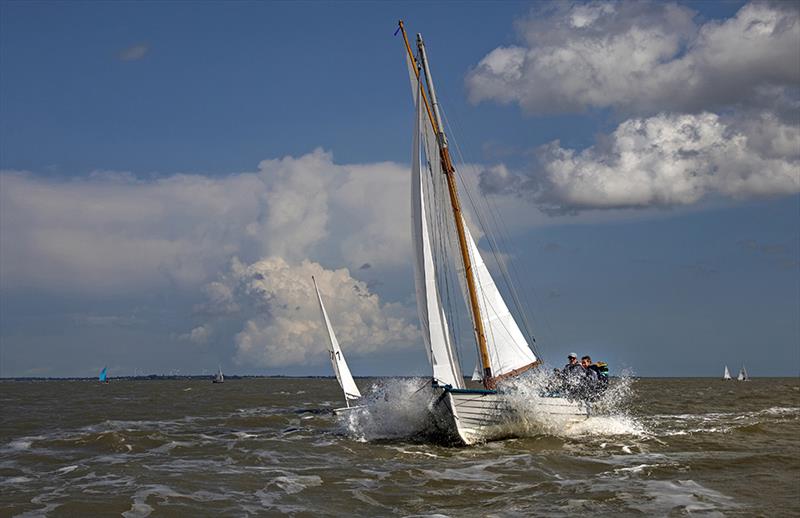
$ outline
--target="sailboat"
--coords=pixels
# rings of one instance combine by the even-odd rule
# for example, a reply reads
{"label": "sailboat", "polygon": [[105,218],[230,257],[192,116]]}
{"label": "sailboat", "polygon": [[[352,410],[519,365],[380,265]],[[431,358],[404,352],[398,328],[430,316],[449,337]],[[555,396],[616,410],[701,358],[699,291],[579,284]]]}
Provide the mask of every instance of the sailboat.
{"label": "sailboat", "polygon": [[730,374],[730,372],[727,365],[725,365],[724,374],[722,379],[725,380],[731,380],[732,378]]}
{"label": "sailboat", "polygon": [[312,275],[312,280],[316,293],[323,322],[325,326],[331,363],[337,379],[343,392],[346,405],[345,408],[334,409],[334,413],[340,414],[359,407],[350,405],[351,401],[359,400],[362,396],[353,378],[340,347],[334,332],[327,313],[323,303],[322,298],[314,277]]}
{"label": "sailboat", "polygon": [[750,379],[744,365],[742,365],[737,378],[738,381],[749,381]]}
{"label": "sailboat", "polygon": [[[415,57],[403,24],[400,20],[397,32],[402,32],[416,113],[413,140],[412,171],[412,235],[417,306],[424,341],[433,372],[431,386],[434,393],[430,408],[436,427],[454,442],[466,445],[513,436],[524,420],[512,407],[508,393],[503,391],[502,383],[542,364],[537,358],[508,308],[487,267],[463,217],[456,182],[456,172],[452,162],[424,43],[421,36],[417,34]],[[449,298],[450,288],[445,279],[448,273],[458,278],[473,327],[480,365],[473,376],[483,381],[484,389],[468,389],[465,385],[455,341],[454,312]],[[562,397],[540,397],[531,405],[545,414],[558,416],[568,422],[586,419],[589,407],[583,402]]]}
{"label": "sailboat", "polygon": [[224,383],[225,379],[223,373],[221,369],[221,366],[218,366],[218,371],[215,376],[212,380],[212,383]]}
{"label": "sailboat", "polygon": [[109,381],[107,373],[107,367],[104,366],[100,373],[98,377],[98,381],[102,383],[109,383]]}
{"label": "sailboat", "polygon": [[471,381],[482,381],[482,376],[480,368],[480,364],[476,364],[476,365],[471,378]]}

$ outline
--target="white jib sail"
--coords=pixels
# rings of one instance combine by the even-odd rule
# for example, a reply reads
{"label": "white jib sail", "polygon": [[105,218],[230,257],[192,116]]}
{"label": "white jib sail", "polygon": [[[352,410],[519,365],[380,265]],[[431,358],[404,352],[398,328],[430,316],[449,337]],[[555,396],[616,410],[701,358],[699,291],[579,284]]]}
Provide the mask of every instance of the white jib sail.
{"label": "white jib sail", "polygon": [[723,379],[731,379],[730,371],[729,370],[727,365],[726,364],[724,372]]}
{"label": "white jib sail", "polygon": [[338,381],[344,393],[348,405],[349,407],[349,400],[354,400],[360,398],[361,394],[355,383],[336,338],[328,316],[326,311],[318,288],[315,279],[312,277],[322,317],[326,327],[330,357],[332,365]]}
{"label": "white jib sail", "polygon": [[[426,130],[423,124],[428,123],[427,114],[423,112],[422,104],[417,90],[414,90],[416,107],[415,128],[413,142],[411,192],[412,206],[412,238],[415,255],[414,270],[418,313],[427,353],[433,369],[433,377],[440,385],[450,385],[456,388],[463,388],[464,384],[461,370],[451,344],[446,317],[441,305],[437,286],[436,273],[431,247],[426,199],[427,183],[423,173],[420,149],[420,134]],[[425,167],[424,173],[431,172]]]}
{"label": "white jib sail", "polygon": [[501,376],[527,366],[536,361],[536,357],[530,348],[525,338],[503,299],[480,253],[465,221],[464,226],[472,268],[472,273],[475,283],[493,376]]}

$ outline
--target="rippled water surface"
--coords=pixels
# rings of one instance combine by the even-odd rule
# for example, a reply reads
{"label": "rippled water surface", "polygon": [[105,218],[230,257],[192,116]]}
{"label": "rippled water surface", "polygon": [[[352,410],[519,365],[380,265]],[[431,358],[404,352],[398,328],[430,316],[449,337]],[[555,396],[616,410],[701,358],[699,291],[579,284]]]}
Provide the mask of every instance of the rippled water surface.
{"label": "rippled water surface", "polygon": [[335,379],[242,379],[215,386],[207,381],[114,381],[107,385],[86,381],[0,382],[0,516],[26,515],[79,516],[97,515],[162,516],[275,514],[326,515],[570,515],[603,512],[630,515],[787,516],[800,514],[800,381],[794,379],[757,379],[747,383],[709,379],[644,379],[629,381],[605,414],[574,426],[532,425],[528,436],[464,449],[431,444],[417,434],[427,393],[422,380],[358,380],[359,385],[373,392],[366,414],[355,420],[337,419],[330,410],[342,403]]}

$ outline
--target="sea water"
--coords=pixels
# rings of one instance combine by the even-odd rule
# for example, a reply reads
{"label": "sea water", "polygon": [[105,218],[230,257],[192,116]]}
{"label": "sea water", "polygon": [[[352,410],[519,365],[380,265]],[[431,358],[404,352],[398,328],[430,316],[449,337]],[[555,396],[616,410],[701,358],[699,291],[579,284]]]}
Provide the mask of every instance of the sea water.
{"label": "sea water", "polygon": [[[742,382],[711,379],[615,379],[601,405],[603,413],[563,428],[532,416],[525,437],[469,447],[452,447],[431,443],[425,436],[426,379],[358,379],[366,394],[367,418],[354,421],[331,412],[344,404],[335,379],[228,379],[224,385],[198,380],[128,381],[0,381],[0,516],[168,516],[297,514],[320,516],[354,515],[445,516],[567,516],[597,512],[617,515],[790,516],[800,514],[800,381],[795,378]],[[524,412],[527,399],[539,382],[516,387],[517,408]]]}

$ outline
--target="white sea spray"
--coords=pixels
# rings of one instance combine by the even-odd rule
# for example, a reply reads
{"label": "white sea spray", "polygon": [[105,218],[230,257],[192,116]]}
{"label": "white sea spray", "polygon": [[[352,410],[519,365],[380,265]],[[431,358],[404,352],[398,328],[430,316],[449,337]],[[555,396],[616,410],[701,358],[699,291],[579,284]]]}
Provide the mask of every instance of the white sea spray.
{"label": "white sea spray", "polygon": [[[590,436],[639,435],[646,433],[644,428],[632,414],[629,407],[632,399],[634,379],[628,371],[611,380],[607,389],[588,399],[588,419],[576,419],[572,416],[554,415],[546,410],[548,400],[547,395],[558,395],[563,385],[563,380],[549,368],[545,367],[503,382],[501,389],[506,395],[506,400],[515,413],[521,424],[521,434],[529,436],[538,435],[551,435],[565,437]],[[586,405],[588,393],[580,390],[575,400]]]}
{"label": "white sea spray", "polygon": [[429,380],[418,378],[391,378],[381,380],[373,384],[362,399],[360,407],[347,412],[339,417],[339,422],[344,428],[346,434],[359,440],[366,441],[388,439],[409,438],[423,433],[430,424],[430,413],[428,408],[433,396]]}

